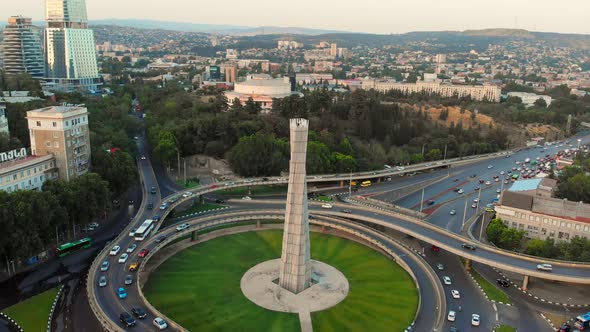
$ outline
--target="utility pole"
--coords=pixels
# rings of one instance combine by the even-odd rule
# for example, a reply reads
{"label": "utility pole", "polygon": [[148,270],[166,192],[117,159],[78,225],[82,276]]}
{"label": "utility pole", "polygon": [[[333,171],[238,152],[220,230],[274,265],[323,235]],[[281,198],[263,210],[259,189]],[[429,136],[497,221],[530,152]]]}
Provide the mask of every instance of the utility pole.
{"label": "utility pole", "polygon": [[178,163],[177,174],[176,179],[179,180],[180,176],[180,155],[178,147],[176,150],[177,152]]}
{"label": "utility pole", "polygon": [[448,143],[446,144],[445,145],[444,156],[444,160],[446,160],[447,152]]}
{"label": "utility pole", "polygon": [[184,183],[186,186],[187,182],[187,177],[186,162],[186,158],[183,158],[184,166]]}
{"label": "utility pole", "polygon": [[422,156],[424,156],[424,152],[426,144],[423,144],[422,147],[422,153],[421,151]]}
{"label": "utility pole", "polygon": [[422,192],[420,203],[420,211],[421,213],[423,209],[424,193],[424,189],[423,187]]}
{"label": "utility pole", "polygon": [[352,169],[350,169],[349,172],[349,199],[352,195]]}

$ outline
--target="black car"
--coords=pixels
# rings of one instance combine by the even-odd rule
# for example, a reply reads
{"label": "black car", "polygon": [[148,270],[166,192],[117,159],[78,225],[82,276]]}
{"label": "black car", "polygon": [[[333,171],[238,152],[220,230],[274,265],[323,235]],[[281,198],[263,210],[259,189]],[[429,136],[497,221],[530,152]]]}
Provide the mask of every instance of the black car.
{"label": "black car", "polygon": [[167,237],[163,235],[159,236],[158,236],[155,241],[157,243],[159,243],[165,240]]}
{"label": "black car", "polygon": [[344,213],[351,214],[352,212],[352,211],[347,209],[344,209],[340,211]]}
{"label": "black car", "polygon": [[130,313],[124,312],[120,314],[120,321],[127,327],[131,327],[136,325],[136,320],[129,314]]}
{"label": "black car", "polygon": [[129,200],[128,203],[129,205],[133,205],[134,203],[134,201],[133,200]]}
{"label": "black car", "polygon": [[156,194],[157,193],[156,188],[157,187],[152,186],[150,190],[151,194]]}
{"label": "black car", "polygon": [[145,311],[141,308],[134,308],[130,311],[132,311],[132,314],[140,319],[143,319],[147,317],[147,315]]}
{"label": "black car", "polygon": [[153,203],[148,203],[147,208],[148,210],[152,210],[153,208]]}
{"label": "black car", "polygon": [[153,220],[157,222],[160,221],[160,216],[161,215],[157,214],[153,216],[152,219]]}
{"label": "black car", "polygon": [[463,248],[471,250],[476,250],[477,247],[474,245],[463,243],[462,246]]}
{"label": "black car", "polygon": [[226,202],[222,199],[217,199],[216,198],[215,203],[221,204]]}
{"label": "black car", "polygon": [[474,178],[478,175],[474,174],[473,174],[469,177],[472,178]]}
{"label": "black car", "polygon": [[510,285],[508,281],[503,279],[497,279],[497,284],[505,288],[509,287]]}
{"label": "black car", "polygon": [[559,328],[558,332],[571,332],[572,330],[571,326],[568,324],[562,324]]}
{"label": "black car", "polygon": [[427,205],[432,205],[436,202],[433,200],[429,200],[427,203]]}

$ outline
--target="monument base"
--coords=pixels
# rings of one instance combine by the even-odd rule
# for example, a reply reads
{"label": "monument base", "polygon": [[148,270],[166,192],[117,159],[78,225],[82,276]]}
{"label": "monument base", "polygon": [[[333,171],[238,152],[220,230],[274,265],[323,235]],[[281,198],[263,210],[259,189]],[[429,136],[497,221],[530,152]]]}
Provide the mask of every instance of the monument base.
{"label": "monument base", "polygon": [[347,296],[349,289],[349,284],[346,278],[340,271],[329,265],[319,261],[311,260],[312,286],[302,292],[295,294],[279,286],[275,281],[278,279],[281,259],[276,259],[263,262],[253,267],[245,273],[241,280],[240,286],[243,293],[248,299],[259,306],[269,310],[292,313],[321,311],[334,306],[342,301]]}

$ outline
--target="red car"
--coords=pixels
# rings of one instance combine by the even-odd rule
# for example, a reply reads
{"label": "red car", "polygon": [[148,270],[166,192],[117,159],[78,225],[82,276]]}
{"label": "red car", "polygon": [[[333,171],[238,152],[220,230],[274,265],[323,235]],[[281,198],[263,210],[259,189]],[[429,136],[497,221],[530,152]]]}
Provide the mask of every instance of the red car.
{"label": "red car", "polygon": [[142,257],[144,257],[148,254],[149,254],[150,251],[147,249],[143,249],[138,252],[138,257],[144,258]]}
{"label": "red car", "polygon": [[431,248],[432,251],[435,252],[440,252],[440,248],[434,245],[432,245]]}
{"label": "red car", "polygon": [[214,189],[219,187],[219,185],[215,184],[211,185],[210,184],[209,189]]}

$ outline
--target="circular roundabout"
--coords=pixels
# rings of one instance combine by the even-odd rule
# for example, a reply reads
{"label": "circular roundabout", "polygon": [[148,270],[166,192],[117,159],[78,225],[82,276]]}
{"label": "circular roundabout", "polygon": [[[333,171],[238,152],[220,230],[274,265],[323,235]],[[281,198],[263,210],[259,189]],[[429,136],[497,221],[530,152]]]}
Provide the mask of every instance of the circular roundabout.
{"label": "circular roundabout", "polygon": [[[144,295],[153,306],[186,329],[193,331],[301,331],[297,307],[281,307],[280,301],[270,298],[256,300],[262,289],[271,289],[276,280],[272,273],[260,277],[281,254],[282,230],[257,230],[223,236],[199,243],[182,250],[164,261],[151,272],[143,288]],[[314,331],[403,331],[413,322],[418,306],[418,291],[410,275],[398,265],[377,251],[351,240],[332,235],[310,232],[311,256],[318,272],[318,280],[332,278],[331,284],[340,287],[323,287],[320,280],[316,285],[315,290],[324,288],[324,292],[315,292],[313,287],[299,294],[304,298],[306,291],[309,298],[324,296],[316,307],[309,307],[307,302],[290,300],[285,303],[297,303],[308,308]],[[259,278],[263,286],[244,288],[243,281]]]}

